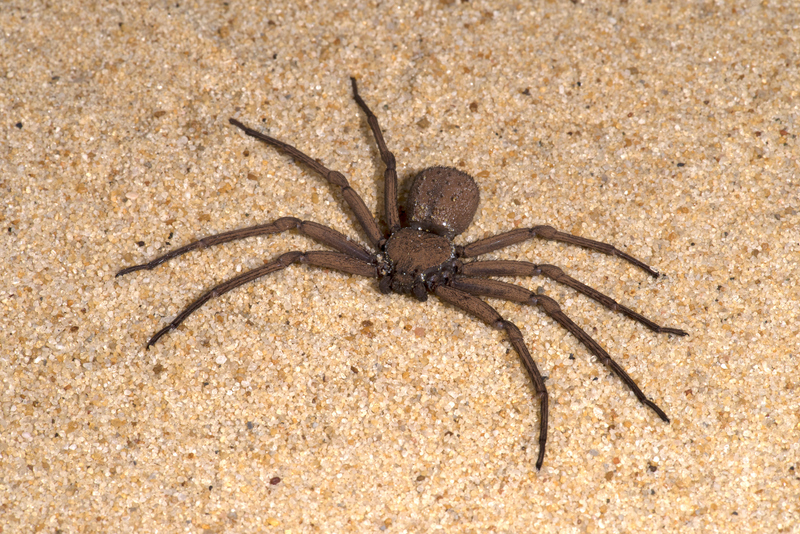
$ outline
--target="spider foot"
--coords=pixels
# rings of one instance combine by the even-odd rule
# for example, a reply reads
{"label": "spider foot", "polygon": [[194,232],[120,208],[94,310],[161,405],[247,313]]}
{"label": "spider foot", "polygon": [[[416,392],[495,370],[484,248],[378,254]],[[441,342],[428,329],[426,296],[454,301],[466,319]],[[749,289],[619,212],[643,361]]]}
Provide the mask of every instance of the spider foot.
{"label": "spider foot", "polygon": [[153,267],[150,266],[148,262],[144,264],[136,265],[132,266],[122,269],[116,273],[115,278],[140,270],[151,270]]}
{"label": "spider foot", "polygon": [[673,328],[662,327],[660,331],[660,332],[664,333],[671,334],[678,336],[687,336],[690,334],[689,333],[681,329]]}
{"label": "spider foot", "polygon": [[177,328],[177,326],[171,324],[160,330],[155,334],[151,337],[146,346],[146,351],[152,346],[162,337],[167,333]]}
{"label": "spider foot", "polygon": [[645,399],[641,399],[641,402],[650,408],[664,421],[668,423],[671,421],[664,411],[659,408],[656,404],[648,399],[644,398]]}

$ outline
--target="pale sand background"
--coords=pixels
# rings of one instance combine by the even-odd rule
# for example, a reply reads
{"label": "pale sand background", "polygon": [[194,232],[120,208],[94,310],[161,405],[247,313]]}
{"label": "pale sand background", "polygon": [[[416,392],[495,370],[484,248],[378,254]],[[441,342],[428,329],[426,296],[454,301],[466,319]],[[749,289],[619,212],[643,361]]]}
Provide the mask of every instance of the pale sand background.
{"label": "pale sand background", "polygon": [[[800,532],[800,431],[798,334],[800,23],[796,2],[706,3],[675,7],[639,2],[333,2],[282,8],[263,1],[202,2],[175,0],[142,3],[4,2],[0,5],[0,109],[2,113],[2,210],[0,518],[3,532],[647,532]],[[688,329],[689,339],[657,335],[565,288],[540,279],[515,281],[550,294],[618,360],[673,420],[664,425],[564,331],[536,309],[492,301],[519,325],[547,380],[552,401],[548,453],[541,473],[534,469],[538,412],[527,377],[504,335],[438,302],[379,295],[374,281],[298,266],[242,288],[208,305],[147,353],[146,339],[205,288],[289,249],[322,248],[297,234],[260,238],[194,253],[151,271],[114,279],[117,270],[204,235],[291,215],[322,222],[365,242],[339,195],[321,179],[226,124],[233,115],[297,146],[346,174],[372,210],[382,210],[382,166],[365,120],[350,96],[349,75],[357,76],[399,162],[401,181],[432,164],[456,165],[477,177],[482,193],[480,212],[460,243],[510,228],[550,223],[564,230],[616,244],[669,275],[656,281],[624,262],[568,246],[532,241],[493,256],[553,263],[663,324]]]}

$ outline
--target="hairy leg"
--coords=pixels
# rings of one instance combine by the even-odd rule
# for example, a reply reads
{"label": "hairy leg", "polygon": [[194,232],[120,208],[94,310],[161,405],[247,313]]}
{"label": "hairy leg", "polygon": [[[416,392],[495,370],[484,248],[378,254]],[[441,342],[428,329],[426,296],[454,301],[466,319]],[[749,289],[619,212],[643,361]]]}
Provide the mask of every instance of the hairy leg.
{"label": "hairy leg", "polygon": [[550,226],[542,225],[529,228],[518,229],[488,237],[463,246],[459,251],[461,257],[473,257],[519,243],[535,237],[572,244],[613,256],[619,257],[638,267],[654,277],[659,277],[659,272],[637,259],[621,251],[609,244],[558,231]]}
{"label": "hairy leg", "polygon": [[473,315],[495,328],[505,330],[513,347],[520,357],[531,379],[540,404],[539,451],[535,468],[540,469],[543,462],[547,437],[548,419],[548,394],[542,376],[529,352],[519,329],[511,322],[503,319],[495,309],[480,299],[459,288],[441,285],[435,289],[435,293],[440,299]]}
{"label": "hairy leg", "polygon": [[350,187],[348,181],[340,172],[331,170],[309,156],[292,146],[248,127],[231,117],[228,122],[244,131],[246,135],[253,137],[279,149],[308,166],[332,184],[339,187],[344,198],[364,230],[373,246],[379,248],[384,238],[370,212],[357,192]]}
{"label": "hairy leg", "polygon": [[553,265],[541,264],[541,265],[523,261],[499,260],[490,260],[488,261],[478,261],[467,263],[460,269],[460,273],[466,276],[534,276],[543,275],[555,281],[563,284],[595,300],[611,310],[616,311],[642,324],[655,332],[684,336],[689,334],[681,329],[660,326],[642,315],[618,303],[614,300],[593,288],[584,284],[564,273],[562,269]]}
{"label": "hairy leg", "polygon": [[384,184],[385,190],[384,199],[384,205],[386,218],[386,222],[389,228],[389,232],[393,233],[400,229],[399,213],[397,201],[397,182],[396,163],[395,156],[388,149],[376,116],[372,112],[358,93],[356,78],[350,77],[354,98],[366,115],[370,127],[381,155],[381,158],[386,166],[384,177]]}
{"label": "hairy leg", "polygon": [[564,313],[556,301],[549,297],[537,294],[516,285],[494,280],[479,278],[458,277],[451,282],[452,287],[468,294],[499,298],[538,306],[548,315],[573,335],[594,355],[623,381],[634,394],[641,403],[650,408],[666,423],[669,419],[663,410],[647,398],[635,382],[619,364],[613,360],[605,350],[599,344]]}
{"label": "hairy leg", "polygon": [[264,265],[246,272],[219,284],[206,292],[190,304],[165,327],[152,336],[147,344],[147,348],[155,344],[162,336],[176,328],[193,313],[208,301],[256,279],[286,268],[294,263],[300,262],[350,273],[370,277],[378,277],[377,266],[338,252],[322,251],[311,251],[307,252],[293,251],[285,253]]}
{"label": "hairy leg", "polygon": [[341,252],[370,263],[374,258],[368,251],[339,232],[323,225],[309,221],[302,221],[293,217],[284,217],[267,224],[253,226],[226,232],[206,237],[174,250],[145,263],[125,268],[116,273],[117,277],[139,270],[151,270],[157,266],[171,259],[194,250],[202,249],[219,244],[250,237],[275,234],[295,228],[302,233]]}

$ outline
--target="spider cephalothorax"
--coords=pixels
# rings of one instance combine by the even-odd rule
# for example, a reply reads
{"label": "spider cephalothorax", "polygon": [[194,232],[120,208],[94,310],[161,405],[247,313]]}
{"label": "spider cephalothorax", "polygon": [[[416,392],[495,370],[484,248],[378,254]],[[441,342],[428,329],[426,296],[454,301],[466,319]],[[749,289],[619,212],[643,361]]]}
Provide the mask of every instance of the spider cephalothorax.
{"label": "spider cephalothorax", "polygon": [[259,267],[219,284],[199,297],[147,342],[148,348],[209,300],[251,281],[299,262],[379,279],[380,292],[408,294],[421,301],[426,300],[429,293],[505,332],[527,371],[540,402],[539,446],[536,468],[541,468],[544,456],[548,423],[548,394],[542,377],[516,325],[505,319],[478,296],[499,298],[537,306],[577,338],[595,356],[622,380],[643,404],[654,410],[663,421],[670,421],[665,413],[644,395],[633,380],[594,339],[564,314],[553,299],[512,284],[487,278],[491,276],[545,276],[565,285],[639,322],[653,331],[685,336],[684,330],[662,327],[605,295],[569,276],[556,266],[509,260],[462,261],[536,237],[572,244],[622,258],[657,278],[658,273],[647,265],[608,244],[560,232],[549,226],[516,229],[460,246],[453,244],[453,238],[467,230],[478,208],[479,190],[473,178],[460,170],[447,167],[431,167],[420,172],[411,184],[406,212],[408,224],[401,225],[397,201],[397,178],[394,155],[388,150],[376,117],[359,95],[355,79],[351,78],[354,98],[366,115],[385,165],[385,217],[388,233],[382,232],[363,201],[341,173],[331,170],[292,146],[247,127],[235,119],[229,121],[247,134],[279,149],[298,160],[338,187],[373,247],[372,252],[329,227],[291,217],[283,217],[272,222],[210,236],[172,251],[146,263],[122,269],[117,276],[143,269],[151,269],[172,258],[193,250],[248,237],[278,233],[295,229],[336,251],[294,251],[285,253]]}
{"label": "spider cephalothorax", "polygon": [[449,167],[432,167],[424,170],[415,177],[410,188],[407,207],[408,227],[398,229],[391,234],[382,247],[384,254],[379,255],[380,290],[384,293],[394,292],[411,294],[421,301],[426,301],[428,292],[434,292],[437,286],[450,280],[460,264],[457,260],[456,248],[452,241],[453,237],[463,232],[471,223],[478,206],[479,192],[473,178],[464,172]]}

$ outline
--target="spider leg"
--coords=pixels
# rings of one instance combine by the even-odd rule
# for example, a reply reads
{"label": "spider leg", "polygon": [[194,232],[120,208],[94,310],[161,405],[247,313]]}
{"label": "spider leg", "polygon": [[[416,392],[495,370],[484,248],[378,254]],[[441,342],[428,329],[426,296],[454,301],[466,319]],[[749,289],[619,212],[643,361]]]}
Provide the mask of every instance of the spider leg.
{"label": "spider leg", "polygon": [[660,273],[643,262],[621,251],[609,244],[558,231],[551,226],[541,225],[536,227],[516,229],[470,243],[461,249],[460,257],[473,257],[516,244],[535,237],[572,244],[613,256],[619,257],[638,267],[654,277],[658,277]]}
{"label": "spider leg", "polygon": [[331,170],[296,148],[290,145],[266,135],[246,126],[237,120],[230,117],[229,122],[244,131],[246,135],[253,137],[279,149],[308,166],[332,184],[339,187],[346,202],[352,210],[368,237],[373,246],[379,249],[384,238],[369,210],[362,199],[355,190],[351,188],[347,180],[340,172]]}
{"label": "spider leg", "polygon": [[539,265],[523,261],[493,260],[491,261],[477,261],[464,264],[459,273],[468,276],[534,276],[543,275],[551,279],[574,289],[580,293],[593,299],[609,309],[620,313],[642,324],[653,331],[660,333],[666,333],[681,336],[689,335],[684,330],[660,326],[642,315],[618,303],[614,300],[593,288],[586,285],[566,274],[558,266],[543,264]]}
{"label": "spider leg", "polygon": [[480,299],[459,288],[441,285],[435,288],[434,292],[441,300],[459,308],[477,317],[495,328],[505,330],[512,345],[520,357],[533,383],[536,394],[540,401],[539,449],[536,465],[537,470],[541,468],[543,462],[547,437],[548,421],[548,394],[542,376],[529,352],[519,329],[511,322],[503,319],[495,309]]}
{"label": "spider leg", "polygon": [[128,267],[121,270],[115,275],[118,277],[139,270],[151,270],[157,266],[171,259],[197,249],[203,249],[211,246],[245,238],[280,233],[295,228],[302,233],[341,252],[366,262],[370,262],[374,260],[373,256],[364,248],[339,232],[328,227],[311,221],[305,221],[292,217],[284,217],[267,224],[258,225],[217,234],[206,237],[174,250],[145,263]]}
{"label": "spider leg", "polygon": [[285,253],[260,267],[253,269],[221,283],[209,290],[189,305],[166,326],[151,337],[147,344],[146,349],[152,346],[164,335],[178,326],[205,303],[213,298],[220,296],[240,286],[264,276],[286,268],[294,263],[300,262],[322,267],[373,278],[378,276],[377,267],[371,264],[339,252],[323,251],[311,251],[305,252],[294,251]]}
{"label": "spider leg", "polygon": [[397,182],[396,163],[395,156],[388,149],[376,116],[372,112],[358,93],[356,78],[350,77],[355,101],[364,112],[366,116],[386,168],[384,175],[385,199],[384,203],[385,209],[386,222],[389,228],[389,232],[393,233],[400,229],[399,215],[397,201]]}
{"label": "spider leg", "polygon": [[647,398],[634,381],[618,363],[613,360],[605,350],[590,336],[561,311],[560,307],[556,301],[547,296],[535,294],[528,290],[513,284],[494,280],[478,278],[458,277],[451,281],[451,286],[456,289],[474,295],[492,297],[539,306],[543,311],[578,339],[593,354],[622,380],[635,395],[641,403],[652,409],[663,421],[669,422],[667,415],[654,403]]}

